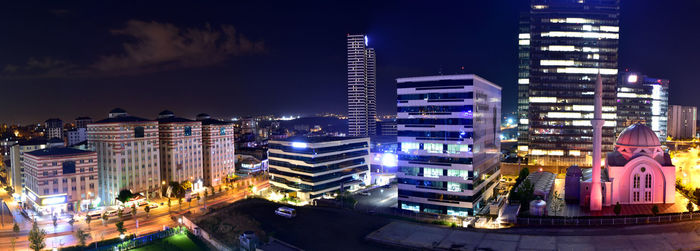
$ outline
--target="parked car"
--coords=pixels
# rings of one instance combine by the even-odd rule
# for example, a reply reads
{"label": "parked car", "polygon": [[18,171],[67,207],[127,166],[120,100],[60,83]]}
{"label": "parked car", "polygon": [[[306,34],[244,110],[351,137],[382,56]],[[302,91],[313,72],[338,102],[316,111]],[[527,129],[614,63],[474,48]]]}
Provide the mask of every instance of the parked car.
{"label": "parked car", "polygon": [[369,196],[372,194],[370,192],[365,191],[358,193],[363,196]]}
{"label": "parked car", "polygon": [[292,218],[296,216],[296,210],[292,208],[286,207],[279,207],[276,211],[275,209],[275,214],[287,218]]}
{"label": "parked car", "polygon": [[118,214],[118,210],[114,209],[110,209],[112,210],[109,210],[106,212],[108,216],[116,216]]}
{"label": "parked car", "polygon": [[103,212],[101,211],[93,211],[89,212],[86,216],[86,217],[92,219],[90,220],[96,219],[100,219],[100,216],[101,218]]}

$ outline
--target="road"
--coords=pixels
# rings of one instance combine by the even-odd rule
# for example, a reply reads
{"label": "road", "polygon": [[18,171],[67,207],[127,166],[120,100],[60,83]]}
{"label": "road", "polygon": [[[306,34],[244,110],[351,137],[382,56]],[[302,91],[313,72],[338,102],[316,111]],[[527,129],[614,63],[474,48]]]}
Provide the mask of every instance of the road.
{"label": "road", "polygon": [[[182,211],[177,200],[172,200],[170,210],[167,205],[167,199],[153,200],[151,201],[159,204],[163,201],[163,206],[151,209],[150,214],[146,214],[142,207],[138,207],[136,217],[129,214],[122,217],[128,235],[134,233],[138,235],[160,231],[166,226],[172,227],[178,225],[176,220],[178,216],[188,213],[195,214],[201,214],[205,212],[204,203],[199,204],[195,201],[189,203],[183,200]],[[116,215],[105,222],[100,219],[95,219],[90,222],[90,227],[86,224],[84,216],[76,216],[77,222],[71,227],[66,220],[60,220],[55,228],[51,222],[40,221],[39,226],[47,233],[45,241],[47,249],[71,246],[78,244],[73,232],[79,228],[89,231],[91,237],[88,239],[88,243],[114,238],[118,238],[119,234],[116,230],[115,223],[120,221]],[[31,221],[24,219],[16,219],[20,225],[20,232],[16,235],[12,230],[12,224],[6,224],[0,231],[0,247],[10,247],[13,239],[18,236],[15,243],[16,250],[28,250],[29,243],[26,238],[31,228]],[[242,199],[251,194],[245,189],[238,189],[214,195],[206,200],[206,207],[226,205]],[[267,186],[267,182],[260,182],[256,186]],[[16,218],[24,216],[17,214]],[[138,229],[136,226],[138,219]]]}
{"label": "road", "polygon": [[389,188],[377,187],[366,191],[370,193],[370,196],[362,195],[359,193],[355,194],[354,197],[358,202],[355,209],[367,212],[372,211],[376,212],[380,210],[385,210],[391,207],[396,207],[397,201],[397,185],[393,183]]}

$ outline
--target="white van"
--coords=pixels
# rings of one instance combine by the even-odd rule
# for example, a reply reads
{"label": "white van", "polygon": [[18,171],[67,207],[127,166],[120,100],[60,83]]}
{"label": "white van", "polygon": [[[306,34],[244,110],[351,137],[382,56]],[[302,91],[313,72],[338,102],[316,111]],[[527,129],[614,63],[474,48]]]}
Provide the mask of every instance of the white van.
{"label": "white van", "polygon": [[86,216],[86,217],[91,219],[92,220],[96,219],[100,219],[102,215],[102,211],[93,211],[89,212]]}
{"label": "white van", "polygon": [[275,212],[275,214],[287,218],[292,218],[296,216],[296,210],[292,208],[286,207],[279,207]]}

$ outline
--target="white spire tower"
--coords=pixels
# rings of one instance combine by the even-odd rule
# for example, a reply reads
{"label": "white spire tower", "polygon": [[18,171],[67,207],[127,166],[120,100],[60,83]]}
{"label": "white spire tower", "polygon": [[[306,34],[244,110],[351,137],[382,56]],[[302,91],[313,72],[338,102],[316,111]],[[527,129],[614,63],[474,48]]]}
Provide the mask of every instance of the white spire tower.
{"label": "white spire tower", "polygon": [[602,196],[601,173],[601,160],[602,138],[602,128],[605,122],[602,117],[602,96],[603,92],[602,79],[599,71],[597,78],[594,97],[594,117],[591,121],[593,128],[593,150],[592,157],[593,155],[591,189],[590,200],[590,211],[600,211],[602,208]]}

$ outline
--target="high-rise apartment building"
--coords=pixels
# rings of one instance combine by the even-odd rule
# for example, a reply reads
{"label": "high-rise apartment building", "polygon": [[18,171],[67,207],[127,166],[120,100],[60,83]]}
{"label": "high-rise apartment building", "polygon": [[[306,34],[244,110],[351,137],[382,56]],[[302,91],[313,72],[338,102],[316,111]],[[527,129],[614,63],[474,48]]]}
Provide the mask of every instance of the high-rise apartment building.
{"label": "high-rise apartment building", "polygon": [[26,179],[25,170],[26,169],[23,162],[25,153],[41,149],[48,147],[48,143],[46,139],[42,138],[34,138],[32,139],[18,142],[18,143],[11,146],[10,151],[11,165],[8,181],[9,185],[12,186],[16,194],[22,194]]}
{"label": "high-rise apartment building", "polygon": [[474,215],[492,195],[493,189],[497,184],[500,176],[500,147],[501,87],[475,75],[442,75],[436,76],[401,78],[397,79],[397,124],[399,148],[398,155],[398,207],[405,210],[460,216]]}
{"label": "high-rise apartment building", "polygon": [[63,137],[63,121],[57,118],[52,118],[45,121],[45,136],[47,139],[56,138],[62,139]]}
{"label": "high-rise apartment building", "polygon": [[188,180],[194,184],[198,181],[203,181],[202,138],[202,122],[183,118],[175,117],[173,112],[166,110],[158,114],[158,127],[160,143],[160,167],[162,180],[169,182],[183,182]]}
{"label": "high-rise apartment building", "polygon": [[616,134],[620,134],[625,129],[633,124],[638,122],[646,125],[656,133],[663,142],[667,137],[668,97],[669,81],[664,79],[652,78],[637,72],[631,72],[627,71],[621,73],[617,88],[616,100],[617,108],[617,117]]}
{"label": "high-rise apartment building", "polygon": [[291,137],[279,140],[271,140],[269,144],[269,162],[270,184],[281,191],[292,191],[299,198],[306,201],[317,198],[325,194],[347,189],[362,183],[369,184],[369,137],[332,137],[323,136],[319,137]]}
{"label": "high-rise apartment building", "polygon": [[347,34],[347,66],[348,73],[347,77],[348,83],[348,130],[350,136],[376,136],[376,61],[374,48],[368,48],[368,39],[366,35],[355,35]]}
{"label": "high-rise apartment building", "polygon": [[90,204],[99,201],[98,194],[98,177],[97,156],[95,152],[61,147],[51,147],[25,153],[23,162],[25,167],[26,177],[26,189],[27,205],[31,206],[38,212],[45,214],[63,213],[67,211],[79,211],[88,210]]}
{"label": "high-rise apartment building", "polygon": [[121,190],[128,189],[135,193],[142,193],[148,198],[159,194],[161,185],[158,121],[131,116],[123,109],[117,108],[110,111],[108,118],[97,121],[88,125],[88,146],[97,153],[100,195],[105,205],[114,205],[116,197]]}
{"label": "high-rise apartment building", "polygon": [[89,117],[79,117],[75,119],[75,127],[78,128],[87,128],[87,124],[92,123],[92,119]]}
{"label": "high-rise apartment building", "polygon": [[204,185],[212,187],[219,186],[230,176],[235,174],[235,152],[234,127],[233,123],[223,121],[211,118],[208,114],[198,114],[196,119],[202,123],[202,146]]}
{"label": "high-rise apartment building", "polygon": [[693,139],[696,135],[697,111],[697,107],[689,106],[671,105],[669,109],[668,116],[668,136],[674,139]]}
{"label": "high-rise apartment building", "polygon": [[614,141],[616,121],[616,107],[615,92],[618,68],[619,10],[619,0],[530,0],[529,10],[520,18],[519,51],[519,93],[518,97],[519,123],[519,153],[529,156],[530,163],[544,165],[567,166],[571,165],[590,166],[592,146],[592,127],[590,121],[593,117],[593,103],[594,85],[597,75],[601,75],[603,82],[603,117],[606,121],[602,133],[603,152],[611,152]]}

